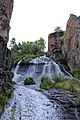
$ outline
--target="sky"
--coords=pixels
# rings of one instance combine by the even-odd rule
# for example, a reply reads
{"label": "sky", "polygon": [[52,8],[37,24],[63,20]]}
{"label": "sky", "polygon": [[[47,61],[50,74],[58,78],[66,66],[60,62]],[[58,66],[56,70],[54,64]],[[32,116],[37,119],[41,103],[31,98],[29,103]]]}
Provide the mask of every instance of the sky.
{"label": "sky", "polygon": [[[46,42],[46,50],[47,52],[48,35],[53,32],[54,32],[55,27],[60,26],[64,31],[66,28],[67,22],[69,18],[70,14],[74,14],[75,15],[80,16],[80,0],[14,0],[14,6],[11,20],[10,25],[11,27],[9,35],[9,41],[13,38],[15,38],[17,43],[24,41],[32,41],[39,40],[41,36]],[[8,45],[9,47],[9,44]]]}

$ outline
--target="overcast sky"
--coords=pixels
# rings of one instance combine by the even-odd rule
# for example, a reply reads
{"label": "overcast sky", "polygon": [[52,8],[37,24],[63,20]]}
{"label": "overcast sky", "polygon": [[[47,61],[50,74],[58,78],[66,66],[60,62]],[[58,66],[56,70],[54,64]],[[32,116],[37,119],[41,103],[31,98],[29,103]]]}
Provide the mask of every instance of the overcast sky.
{"label": "overcast sky", "polygon": [[45,40],[47,44],[48,38],[48,34],[52,33],[54,30],[56,26],[60,26],[64,31],[66,28],[67,21],[68,19],[70,14],[74,14],[78,16],[80,15],[80,0],[14,0],[14,7],[12,16],[10,25],[11,27],[10,34],[10,38],[9,42],[12,38],[16,38],[16,42],[18,43],[24,41],[33,41],[37,40],[41,37],[45,39]]}

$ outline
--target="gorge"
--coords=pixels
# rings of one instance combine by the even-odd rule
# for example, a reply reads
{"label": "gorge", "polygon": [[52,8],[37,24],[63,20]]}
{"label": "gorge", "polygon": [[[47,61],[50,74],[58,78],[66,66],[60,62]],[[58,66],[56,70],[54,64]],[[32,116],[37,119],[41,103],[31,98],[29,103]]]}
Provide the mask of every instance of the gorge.
{"label": "gorge", "polygon": [[[79,75],[76,79],[71,74],[66,71],[66,65],[70,73],[74,69],[80,73],[80,17],[71,14],[69,19],[67,23],[66,31],[62,31],[56,32],[49,34],[48,39],[48,51],[47,58],[44,54],[44,56],[40,56],[33,59],[32,60],[31,55],[27,62],[27,59],[26,54],[23,55],[24,51],[22,54],[20,53],[22,48],[20,49],[21,45],[20,47],[16,49],[20,51],[18,52],[15,51],[14,58],[15,56],[19,57],[17,63],[15,59],[16,65],[12,69],[12,62],[11,57],[12,50],[7,49],[7,43],[9,39],[9,35],[10,25],[9,25],[13,8],[13,0],[0,0],[0,120],[80,120],[80,77]],[[29,78],[33,79],[33,80],[35,84],[31,85],[24,85],[24,81]],[[45,79],[49,78],[48,84],[42,80],[43,76]],[[42,89],[41,84],[43,84],[49,89]],[[44,53],[43,48],[42,50],[37,52],[39,52]],[[11,70],[14,74],[13,80]],[[39,43],[40,45],[40,41],[36,41],[35,43]],[[12,93],[12,89],[13,87],[14,91]],[[36,53],[37,49],[36,52],[34,49],[34,53]],[[22,56],[18,56],[19,55],[17,54],[21,55]],[[15,85],[12,84],[15,83]]]}
{"label": "gorge", "polygon": [[[51,78],[51,76],[52,74],[52,77],[59,76],[64,76],[64,74],[60,69],[58,65],[50,59],[44,56],[43,56],[31,60],[29,66],[25,66],[25,67],[20,66],[20,65],[21,60],[13,71],[15,72],[14,73],[13,82],[14,80],[16,84],[15,87],[13,94],[13,96],[9,101],[1,117],[1,120],[9,120],[13,119],[18,120],[22,119],[23,120],[42,120],[46,119],[47,120],[55,120],[53,119],[60,120],[68,120],[68,117],[71,119],[75,120],[79,120],[79,119],[76,112],[75,114],[75,110],[78,110],[75,107],[72,107],[71,107],[73,115],[72,114],[71,116],[69,112],[69,116],[67,114],[65,107],[61,106],[58,102],[53,99],[56,97],[51,98],[52,100],[52,102],[50,102],[51,92],[47,93],[44,92],[44,94],[38,91],[41,89],[39,88],[40,84],[41,80],[40,82],[42,76],[46,76]],[[31,77],[34,79],[34,80],[36,84],[34,85],[29,85],[25,86],[24,83],[24,79]],[[59,92],[54,89],[53,92],[56,96],[60,94],[60,95],[63,94]],[[72,105],[75,106],[74,105],[73,101],[72,103],[66,103]],[[46,95],[46,93],[48,95],[48,99]],[[66,99],[66,96],[63,97]],[[56,91],[56,95],[55,93]],[[74,94],[73,96],[75,96]],[[50,65],[51,64],[53,65]],[[56,99],[57,101],[57,98]]]}

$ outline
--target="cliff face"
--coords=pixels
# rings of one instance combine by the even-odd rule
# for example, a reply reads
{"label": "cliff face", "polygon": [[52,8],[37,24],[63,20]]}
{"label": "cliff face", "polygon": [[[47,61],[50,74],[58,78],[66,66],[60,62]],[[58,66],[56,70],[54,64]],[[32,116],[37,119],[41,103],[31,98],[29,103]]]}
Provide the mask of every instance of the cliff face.
{"label": "cliff face", "polygon": [[61,32],[56,32],[49,34],[48,39],[48,56],[54,59],[60,59],[62,56],[62,47],[63,43],[62,39],[61,39],[64,33],[63,31],[59,31]]}
{"label": "cliff face", "polygon": [[64,39],[64,57],[67,59],[69,67],[71,68],[69,69],[72,69],[77,68],[75,69],[80,70],[80,17],[78,17],[74,15],[71,14],[69,19],[67,23],[66,31],[66,35]]}
{"label": "cliff face", "polygon": [[78,17],[74,15],[71,14],[69,19],[67,23],[66,31],[63,33],[55,33],[49,34],[48,41],[48,53],[49,57],[53,58],[58,59],[59,56],[60,60],[62,58],[66,61],[70,69],[76,69],[80,71],[80,17]]}
{"label": "cliff face", "polygon": [[9,37],[9,33],[10,27],[9,25],[10,21],[13,8],[13,0],[0,0],[0,91],[1,93],[5,91],[5,87],[7,87],[11,86],[11,80],[10,69],[11,65],[10,62],[11,60],[10,61],[11,56],[10,58],[11,53],[10,52],[8,48],[7,50],[7,44]]}

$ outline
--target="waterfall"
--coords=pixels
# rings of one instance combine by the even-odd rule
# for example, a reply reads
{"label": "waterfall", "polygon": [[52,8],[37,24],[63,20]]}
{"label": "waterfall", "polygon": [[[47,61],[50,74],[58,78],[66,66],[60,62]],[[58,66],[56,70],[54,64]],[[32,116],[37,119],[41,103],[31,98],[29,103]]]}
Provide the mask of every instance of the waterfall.
{"label": "waterfall", "polygon": [[17,74],[18,69],[19,71],[19,66],[22,60],[20,60],[17,64],[17,65],[14,70],[14,74]]}
{"label": "waterfall", "polygon": [[[30,65],[26,68],[28,69],[24,69],[24,71],[21,71],[20,64],[21,61],[19,61],[15,69],[13,70],[14,74],[13,81],[15,81],[16,82],[15,89],[13,93],[13,96],[9,101],[6,107],[5,108],[3,113],[0,119],[1,120],[63,120],[62,110],[60,106],[58,108],[58,105],[54,100],[52,104],[47,97],[40,92],[35,89],[33,89],[33,86],[36,86],[40,84],[40,80],[43,75],[52,78],[58,76],[63,76],[64,74],[60,69],[58,65],[50,59],[48,57],[42,56],[31,60],[29,63]],[[27,87],[23,84],[24,80],[27,77],[33,77],[34,81],[35,81],[36,85],[34,85],[30,86],[30,89],[27,85]],[[21,73],[23,72],[24,74]]]}
{"label": "waterfall", "polygon": [[19,80],[22,76],[19,74],[18,73],[19,67],[20,69],[20,64],[22,60],[20,60],[17,64],[17,65],[14,70],[11,71],[14,73],[13,81],[15,81],[15,83],[18,83]]}
{"label": "waterfall", "polygon": [[57,64],[52,60],[49,58],[45,56],[40,56],[42,57],[38,57],[36,58],[31,60],[30,63],[31,64],[33,64],[29,66],[28,72],[31,73],[30,71],[33,71],[32,74],[33,77],[38,75],[39,73],[40,75],[40,77],[45,76],[52,78],[56,77],[57,76],[63,76],[64,74],[61,70],[58,64]]}

